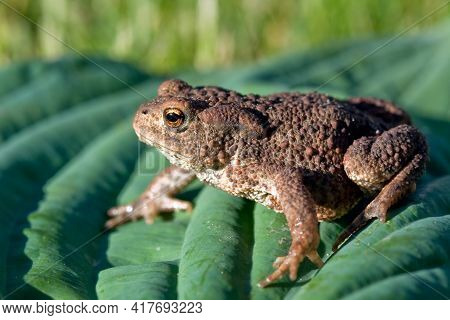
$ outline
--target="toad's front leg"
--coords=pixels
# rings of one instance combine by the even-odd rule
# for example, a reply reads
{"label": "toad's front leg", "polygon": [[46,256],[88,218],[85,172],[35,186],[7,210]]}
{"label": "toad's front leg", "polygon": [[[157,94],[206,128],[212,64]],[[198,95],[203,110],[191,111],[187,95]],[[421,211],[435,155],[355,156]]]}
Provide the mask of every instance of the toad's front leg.
{"label": "toad's front leg", "polygon": [[111,208],[107,213],[111,217],[106,223],[106,228],[113,228],[129,221],[144,218],[147,223],[152,223],[157,215],[162,212],[171,212],[175,210],[182,210],[191,211],[192,207],[190,202],[179,200],[173,197],[191,182],[195,178],[195,174],[175,166],[170,166],[153,179],[147,188],[137,200],[130,204]]}
{"label": "toad's front leg", "polygon": [[311,261],[319,267],[324,265],[317,251],[320,240],[318,228],[318,223],[315,204],[311,195],[303,183],[301,173],[297,170],[270,170],[276,173],[273,178],[275,189],[274,195],[286,217],[290,231],[292,240],[289,252],[286,256],[277,258],[274,263],[275,271],[259,283],[259,286],[264,287],[281,278],[285,273],[289,273],[290,278],[292,281],[296,280],[298,268],[304,257],[308,257]]}

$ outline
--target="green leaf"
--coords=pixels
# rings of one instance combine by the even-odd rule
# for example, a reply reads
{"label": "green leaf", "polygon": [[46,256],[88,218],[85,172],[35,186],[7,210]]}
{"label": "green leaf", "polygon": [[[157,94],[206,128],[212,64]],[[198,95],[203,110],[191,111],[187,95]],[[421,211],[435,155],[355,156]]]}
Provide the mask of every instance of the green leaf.
{"label": "green leaf", "polygon": [[277,213],[258,204],[253,212],[254,226],[254,244],[252,254],[251,282],[252,286],[251,299],[282,299],[289,289],[289,284],[286,285],[287,278],[282,279],[283,284],[274,285],[268,288],[260,288],[256,285],[273,271],[272,264],[277,256],[286,256],[289,249],[291,238],[285,217],[281,214]]}
{"label": "green leaf", "polygon": [[80,69],[68,68],[54,68],[42,74],[5,97],[1,98],[0,119],[0,143],[18,131],[44,118],[72,107],[82,102],[105,94],[114,92],[148,79],[146,75],[125,65],[116,64],[111,66],[105,65],[102,70],[94,64]]}
{"label": "green leaf", "polygon": [[4,295],[15,289],[22,284],[22,275],[29,266],[29,262],[23,256],[25,241],[22,231],[28,224],[26,217],[28,213],[36,209],[38,201],[42,198],[42,187],[50,177],[54,174],[96,136],[121,119],[128,117],[142,98],[134,93],[124,92],[105,97],[79,106],[52,118],[40,122],[20,132],[0,146],[0,219],[0,272],[3,276],[0,280],[0,294]]}
{"label": "green leaf", "polygon": [[[50,63],[38,60],[29,61],[11,64],[4,67],[0,70],[0,103],[4,96],[9,94],[28,82],[32,79],[40,76],[48,71]],[[0,107],[1,109],[1,102]]]}
{"label": "green leaf", "polygon": [[252,216],[251,212],[253,205],[244,199],[237,198],[218,190],[207,187],[202,190],[200,195],[190,223],[186,231],[185,239],[182,248],[178,281],[178,294],[180,299],[240,299],[247,298],[249,293],[249,277],[250,265]]}
{"label": "green leaf", "polygon": [[89,145],[83,153],[76,157],[45,186],[45,196],[37,211],[29,216],[31,227],[25,230],[28,241],[24,251],[32,261],[32,267],[25,277],[26,282],[55,299],[95,298],[94,290],[97,276],[97,268],[101,262],[102,251],[101,236],[106,232],[103,228],[106,217],[105,213],[113,204],[118,192],[132,171],[137,153],[137,145],[128,120],[119,127],[114,128]]}
{"label": "green leaf", "polygon": [[450,162],[450,146],[447,142],[448,138],[450,135],[450,127],[446,121],[421,117],[415,117],[414,122],[426,136],[429,150],[429,156],[432,160],[427,165],[427,173],[436,177],[450,174],[450,166],[448,165]]}
{"label": "green leaf", "polygon": [[161,263],[152,263],[139,265],[123,266],[107,269],[100,272],[97,287],[97,292],[99,299],[112,299],[117,300],[121,299],[138,300],[151,300],[176,299],[176,278],[178,269],[177,265],[159,262]]}
{"label": "green leaf", "polygon": [[130,223],[121,227],[111,235],[107,254],[109,262],[114,266],[135,265],[152,262],[176,261],[180,258],[181,247],[186,229],[190,217],[185,213],[179,213],[176,218],[171,221],[165,221],[159,217],[151,226],[142,221],[135,223]]}
{"label": "green leaf", "polygon": [[[404,300],[409,299],[421,300],[428,299],[444,299],[448,300],[449,294],[450,268],[448,264],[438,267],[421,270],[389,277],[362,289],[343,298],[348,299],[378,299],[387,300],[400,299]],[[417,230],[408,230],[412,232]]]}

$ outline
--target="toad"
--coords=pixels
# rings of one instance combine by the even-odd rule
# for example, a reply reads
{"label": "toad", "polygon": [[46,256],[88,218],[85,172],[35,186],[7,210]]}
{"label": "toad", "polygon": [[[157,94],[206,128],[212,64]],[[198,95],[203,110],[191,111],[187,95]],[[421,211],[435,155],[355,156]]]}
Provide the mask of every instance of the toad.
{"label": "toad", "polygon": [[292,281],[296,279],[299,265],[305,257],[321,268],[323,263],[317,251],[320,240],[318,222],[333,220],[343,216],[362,199],[372,199],[340,238],[340,242],[375,217],[386,222],[388,209],[414,190],[418,178],[422,175],[427,157],[427,145],[424,136],[411,124],[409,116],[391,102],[373,98],[352,98],[345,100],[336,99],[321,93],[279,93],[262,96],[254,94],[244,95],[234,91],[212,86],[193,87],[181,80],[167,80],[160,85],[155,99],[140,106],[134,119],[133,127],[140,140],[159,149],[173,164],[158,175],[139,198],[132,203],[110,209],[107,227],[114,227],[127,221],[143,218],[150,224],[158,214],[178,210],[192,210],[191,203],[174,198],[176,194],[196,177],[202,181],[234,195],[255,201],[285,215],[292,239],[287,255],[276,259],[274,263],[275,270],[258,284],[264,288],[287,273]]}

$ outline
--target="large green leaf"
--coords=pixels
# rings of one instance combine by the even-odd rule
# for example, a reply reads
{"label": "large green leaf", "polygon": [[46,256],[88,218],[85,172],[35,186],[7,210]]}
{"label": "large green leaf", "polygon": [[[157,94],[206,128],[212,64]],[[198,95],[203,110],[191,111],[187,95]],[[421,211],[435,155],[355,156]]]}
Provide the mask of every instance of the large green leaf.
{"label": "large green leaf", "polygon": [[[68,55],[53,61],[45,61],[37,59],[28,61],[13,63],[0,69],[0,102],[5,97],[13,93],[32,82],[40,78],[49,72],[58,72],[62,74],[67,74],[76,73],[87,68],[97,67],[97,69],[105,68],[106,72],[110,71],[112,72],[114,68],[119,68],[123,70],[125,66],[123,63],[119,63],[112,60],[99,57],[92,57],[86,59],[78,55]],[[135,72],[140,73],[137,69],[132,68]]]}
{"label": "large green leaf", "polygon": [[[0,142],[21,129],[39,120],[68,108],[75,106],[80,102],[123,89],[130,85],[134,85],[147,79],[146,75],[125,65],[100,63],[79,66],[75,62],[73,68],[53,68],[36,76],[18,89],[13,91],[0,100]],[[101,65],[101,68],[96,65]]]}
{"label": "large green leaf", "polygon": [[24,231],[28,239],[25,252],[32,262],[32,267],[26,276],[26,282],[55,299],[94,298],[98,267],[102,262],[103,249],[101,240],[104,233],[105,211],[112,206],[119,190],[123,186],[132,170],[138,150],[134,135],[127,119],[122,125],[107,132],[88,146],[80,155],[75,158],[45,186],[45,196],[37,211],[28,216],[32,226]]}
{"label": "large green leaf", "polygon": [[187,230],[182,248],[178,281],[178,294],[180,299],[228,299],[235,298],[242,299],[248,297],[249,289],[249,276],[250,266],[252,217],[251,212],[253,205],[245,200],[237,198],[218,190],[207,187],[202,192],[198,200],[199,201]]}
{"label": "large green leaf", "polygon": [[132,299],[130,300],[143,299],[147,300],[150,299],[176,299],[176,279],[178,269],[177,265],[162,262],[139,265],[121,266],[108,269],[101,271],[99,275],[99,280],[97,286],[98,297],[101,299]]}
{"label": "large green leaf", "polygon": [[254,227],[254,242],[252,254],[251,285],[252,285],[251,296],[252,299],[283,299],[290,286],[273,286],[265,289],[257,287],[257,283],[263,279],[273,271],[272,264],[274,261],[274,257],[286,255],[289,248],[291,237],[285,219],[282,215],[264,207],[258,204],[253,211]]}
{"label": "large green leaf", "polygon": [[4,67],[0,69],[0,101],[6,95],[14,91],[19,88],[23,85],[28,83],[32,78],[38,77],[48,71],[49,67],[49,63],[44,61],[38,60],[33,61],[29,61],[11,64]]}
{"label": "large green leaf", "polygon": [[179,259],[181,248],[189,218],[186,213],[179,213],[173,221],[165,221],[161,219],[157,219],[154,224],[148,225],[143,221],[136,223],[127,224],[111,235],[109,246],[107,253],[108,259],[113,266],[136,265],[143,263],[154,262],[175,261]]}
{"label": "large green leaf", "polygon": [[[21,278],[29,264],[23,257],[23,248],[26,242],[21,232],[27,224],[26,215],[37,207],[37,203],[42,196],[42,185],[97,135],[116,122],[132,113],[135,105],[142,101],[142,97],[128,91],[97,99],[97,100],[75,107],[68,111],[32,126],[15,135],[5,143],[0,146],[0,196],[1,200],[0,205],[0,260],[0,293],[3,295],[18,287],[22,282]],[[151,83],[147,83],[145,87],[150,87]],[[10,272],[6,272],[8,264]]]}

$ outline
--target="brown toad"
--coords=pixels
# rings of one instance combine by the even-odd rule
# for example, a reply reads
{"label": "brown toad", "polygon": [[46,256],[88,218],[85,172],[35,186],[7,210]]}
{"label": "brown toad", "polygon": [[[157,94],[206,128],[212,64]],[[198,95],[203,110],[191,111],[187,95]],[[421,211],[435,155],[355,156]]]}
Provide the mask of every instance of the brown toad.
{"label": "brown toad", "polygon": [[156,177],[139,199],[132,204],[111,209],[107,227],[113,227],[126,221],[142,218],[151,223],[158,213],[176,210],[191,210],[191,204],[172,197],[196,177],[229,193],[256,201],[285,215],[293,239],[287,256],[277,258],[274,263],[275,271],[259,283],[264,287],[288,273],[294,281],[300,263],[306,256],[319,267],[323,264],[317,252],[319,242],[318,221],[335,219],[345,214],[365,196],[373,199],[350,226],[340,241],[374,217],[386,222],[388,209],[406,195],[414,191],[416,181],[422,174],[427,156],[427,146],[423,135],[411,125],[406,113],[389,102],[371,98],[358,98],[340,100],[318,93],[281,93],[264,96],[246,95],[216,87],[192,87],[180,80],[168,80],[160,85],[157,98],[140,106],[134,120],[134,128],[140,140],[159,149],[174,164]]}

